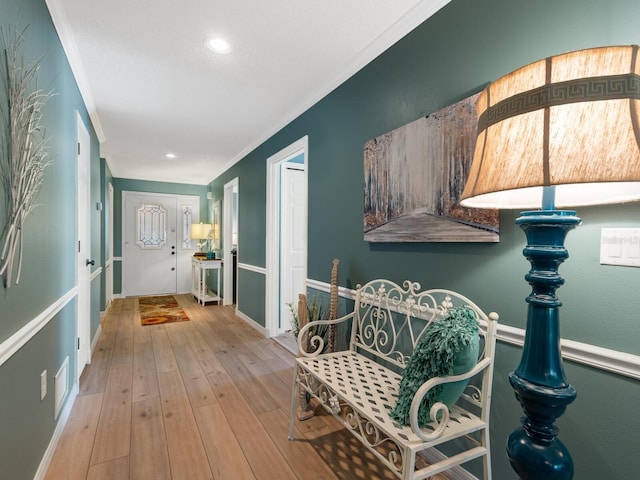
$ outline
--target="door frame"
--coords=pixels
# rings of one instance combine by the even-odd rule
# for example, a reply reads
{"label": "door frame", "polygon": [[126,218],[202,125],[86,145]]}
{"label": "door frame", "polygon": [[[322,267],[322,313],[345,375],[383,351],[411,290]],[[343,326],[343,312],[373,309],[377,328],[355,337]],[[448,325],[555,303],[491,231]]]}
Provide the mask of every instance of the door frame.
{"label": "door frame", "polygon": [[[306,218],[303,224],[308,225],[308,136],[304,136],[287,147],[267,159],[267,181],[266,222],[266,271],[265,294],[265,325],[268,336],[278,335],[280,313],[280,252],[281,248],[280,236],[281,214],[280,204],[281,188],[281,179],[280,170],[282,165],[288,160],[301,154],[303,155],[304,181],[307,190],[306,201],[307,205],[303,210]],[[304,276],[306,285],[307,271],[307,262],[305,259]],[[305,231],[305,244],[308,250],[307,227]]]}
{"label": "door frame", "polygon": [[[236,305],[238,304],[237,297],[237,275],[236,278],[236,285],[233,285],[233,265],[231,252],[233,244],[233,230],[234,214],[238,222],[239,206],[234,213],[233,204],[233,196],[234,190],[236,190],[239,205],[239,179],[236,177],[224,185],[223,202],[223,224],[222,228],[223,244],[223,258],[226,264],[223,270],[223,305],[233,305],[233,291],[235,288],[236,294]],[[236,255],[239,248],[238,244],[236,244]],[[239,238],[235,241],[239,244]]]}

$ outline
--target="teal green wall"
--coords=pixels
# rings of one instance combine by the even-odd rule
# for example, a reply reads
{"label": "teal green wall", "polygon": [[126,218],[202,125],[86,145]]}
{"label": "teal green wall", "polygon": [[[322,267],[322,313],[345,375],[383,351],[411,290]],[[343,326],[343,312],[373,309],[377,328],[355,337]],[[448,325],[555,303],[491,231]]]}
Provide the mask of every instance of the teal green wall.
{"label": "teal green wall", "polygon": [[[377,277],[418,280],[424,287],[453,288],[476,300],[485,311],[499,311],[502,323],[524,329],[526,310],[524,299],[530,290],[523,277],[530,267],[521,254],[525,235],[513,224],[518,212],[501,212],[501,241],[497,244],[418,243],[414,244],[370,244],[363,241],[363,144],[368,140],[478,92],[487,83],[531,61],[570,50],[604,45],[640,43],[640,2],[636,0],[590,1],[455,0],[213,181],[209,189],[220,199],[225,182],[239,177],[239,263],[265,268],[265,240],[266,159],[308,134],[309,222],[308,278],[329,283],[332,258],[340,258],[340,285],[350,287]],[[561,331],[564,338],[632,354],[639,354],[640,269],[599,265],[599,236],[602,227],[638,227],[640,204],[580,208],[583,225],[568,235],[567,244],[571,257],[560,269],[567,282],[558,293],[563,302]],[[607,478],[635,478],[640,462],[628,432],[640,431],[640,419],[631,400],[640,396],[640,384],[633,380],[567,362],[567,372],[579,395],[559,423],[562,438],[574,455],[577,479],[585,480]],[[506,436],[519,424],[520,411],[506,377],[517,366],[521,349],[499,344],[492,412],[492,434],[494,479],[515,479],[505,455]],[[246,314],[241,298],[260,298],[265,292],[260,282],[239,282],[239,310]],[[264,326],[264,310],[255,313],[257,323]]]}
{"label": "teal green wall", "polygon": [[[28,61],[44,54],[38,74],[38,87],[56,91],[43,112],[43,125],[51,138],[48,144],[52,164],[46,169],[45,179],[36,202],[38,206],[27,219],[24,228],[24,258],[20,283],[0,292],[0,343],[5,341],[75,288],[76,240],[76,111],[80,114],[90,134],[91,209],[91,257],[97,260],[93,270],[100,268],[100,220],[95,205],[100,196],[99,173],[99,142],[51,20],[44,0],[30,0],[14,1],[0,0],[1,28],[26,28],[22,52]],[[54,376],[67,355],[70,360],[70,381],[74,383],[75,373],[76,302],[74,297],[31,339],[0,367],[0,381],[3,386],[0,404],[0,477],[18,480],[32,479],[57,426],[54,417]],[[99,305],[94,296],[99,297],[99,277],[92,283],[91,332],[98,330]],[[48,395],[40,402],[40,373],[46,369],[48,373]],[[0,224],[4,222],[4,212],[0,212]]]}
{"label": "teal green wall", "polygon": [[[58,314],[31,340],[0,367],[0,382],[8,387],[3,388],[0,398],[0,464],[2,468],[1,478],[15,480],[32,480],[49,443],[55,427],[54,415],[53,378],[67,354],[70,358],[70,376],[75,369],[75,359],[72,355],[75,350],[74,336],[76,311],[76,304],[73,300]],[[40,372],[45,369],[48,373],[48,395],[40,402]]]}
{"label": "teal green wall", "polygon": [[[454,288],[477,300],[484,309],[499,311],[502,323],[524,328],[526,285],[522,277],[529,267],[521,255],[525,237],[513,224],[516,212],[501,213],[501,243],[492,245],[439,244],[368,244],[362,240],[363,189],[362,148],[365,141],[475,93],[488,82],[530,61],[573,49],[603,45],[640,43],[640,3],[634,0],[588,1],[456,0],[228,170],[208,187],[222,201],[224,183],[239,177],[240,263],[265,267],[265,160],[304,135],[309,135],[309,278],[328,283],[332,258],[340,258],[340,284],[348,287],[378,276],[416,279],[426,286]],[[76,109],[80,113],[91,134],[91,253],[99,269],[109,255],[120,256],[121,192],[125,190],[201,195],[201,215],[207,215],[206,187],[115,179],[100,161],[96,135],[43,0],[0,1],[1,26],[28,26],[23,51],[29,59],[45,53],[38,82],[57,91],[44,112],[43,121],[50,135],[52,165],[47,170],[36,208],[25,224],[25,258],[20,284],[0,293],[0,342],[5,341],[75,286],[75,165]],[[568,283],[558,292],[563,302],[562,333],[565,338],[638,355],[640,297],[636,293],[640,278],[639,269],[600,266],[597,259],[600,228],[638,226],[638,204],[580,209],[583,224],[566,241],[572,257],[560,268]],[[0,367],[0,384],[10,386],[0,398],[0,462],[3,478],[32,479],[57,424],[53,417],[53,376],[67,355],[74,378],[76,302],[72,299],[44,328]],[[579,395],[559,422],[561,437],[573,453],[579,480],[634,478],[640,466],[635,443],[640,424],[633,400],[640,394],[638,381],[567,362],[566,370]],[[520,412],[505,378],[519,361],[520,349],[501,343],[498,347],[492,411],[493,478],[513,479],[503,447],[508,434],[518,423]],[[239,309],[264,326],[264,275],[243,269],[239,273]],[[102,244],[106,234],[103,211],[95,209],[110,179],[114,182],[115,247],[108,255]],[[97,312],[103,307],[102,278],[92,281],[91,334],[99,327]],[[44,368],[49,372],[48,396],[39,400],[39,375]],[[114,280],[118,294],[121,264],[114,262]]]}
{"label": "teal green wall", "polygon": [[[200,218],[204,219],[208,218],[207,186],[148,181],[118,178],[113,178],[114,194],[114,248],[113,257],[121,257],[122,253],[122,192],[127,191],[187,195],[200,195]],[[114,284],[113,288],[116,295],[122,293],[122,262],[118,261],[114,263]]]}
{"label": "teal green wall", "polygon": [[[239,269],[237,281],[238,287],[238,292],[244,292],[244,295],[238,295],[237,300],[237,306],[238,310],[253,320],[261,327],[265,327],[265,309],[264,294],[265,286],[265,278],[262,274],[247,270]],[[249,294],[251,292],[259,292],[255,295]]]}

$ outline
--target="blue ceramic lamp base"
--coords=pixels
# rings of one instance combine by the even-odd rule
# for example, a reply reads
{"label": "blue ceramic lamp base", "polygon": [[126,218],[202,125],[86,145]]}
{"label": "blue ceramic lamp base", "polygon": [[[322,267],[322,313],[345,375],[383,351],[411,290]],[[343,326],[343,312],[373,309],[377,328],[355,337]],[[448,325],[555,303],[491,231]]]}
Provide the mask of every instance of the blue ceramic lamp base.
{"label": "blue ceramic lamp base", "polygon": [[561,303],[554,293],[565,281],[558,273],[558,266],[569,256],[564,244],[567,232],[576,227],[581,221],[573,211],[553,210],[522,212],[516,222],[526,234],[527,244],[522,254],[531,262],[531,268],[525,278],[533,290],[527,298],[528,312],[525,341],[521,361],[517,369],[508,377],[525,414],[522,420],[522,427],[513,432],[508,439],[507,451],[512,467],[522,480],[568,480],[573,478],[573,462],[567,449],[557,437],[558,430],[554,423],[576,397],[576,391],[568,382],[563,371],[560,347],[559,318],[559,309]]}

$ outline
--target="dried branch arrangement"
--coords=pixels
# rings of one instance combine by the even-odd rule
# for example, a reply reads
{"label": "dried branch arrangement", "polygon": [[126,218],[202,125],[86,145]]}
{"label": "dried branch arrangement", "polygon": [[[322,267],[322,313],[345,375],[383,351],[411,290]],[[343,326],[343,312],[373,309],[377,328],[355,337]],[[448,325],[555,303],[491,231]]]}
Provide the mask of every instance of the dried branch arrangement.
{"label": "dried branch arrangement", "polygon": [[27,63],[20,51],[26,29],[21,31],[11,28],[0,32],[0,185],[3,197],[0,202],[5,217],[0,216],[3,225],[0,231],[0,273],[5,288],[11,287],[15,275],[15,283],[19,284],[23,257],[24,221],[36,206],[35,201],[44,179],[44,172],[48,165],[46,145],[48,138],[41,124],[42,110],[49,98],[53,95],[53,91],[46,92],[37,88],[37,73],[43,56]]}

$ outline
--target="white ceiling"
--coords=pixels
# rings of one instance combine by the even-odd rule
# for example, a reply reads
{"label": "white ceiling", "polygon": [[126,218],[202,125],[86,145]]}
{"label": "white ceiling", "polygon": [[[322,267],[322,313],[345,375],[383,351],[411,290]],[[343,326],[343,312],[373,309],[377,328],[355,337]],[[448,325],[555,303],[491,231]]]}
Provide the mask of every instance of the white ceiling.
{"label": "white ceiling", "polygon": [[[206,185],[451,0],[111,0],[46,0],[101,143],[101,156],[106,158],[114,177]],[[232,51],[227,55],[213,53],[205,47],[205,41],[211,36],[224,36],[232,45]],[[167,151],[176,154],[176,159],[165,158]]]}

